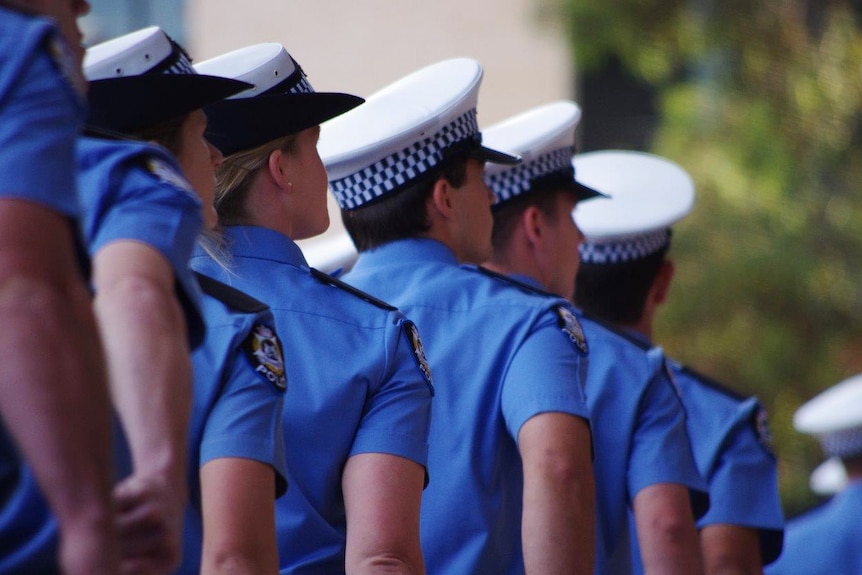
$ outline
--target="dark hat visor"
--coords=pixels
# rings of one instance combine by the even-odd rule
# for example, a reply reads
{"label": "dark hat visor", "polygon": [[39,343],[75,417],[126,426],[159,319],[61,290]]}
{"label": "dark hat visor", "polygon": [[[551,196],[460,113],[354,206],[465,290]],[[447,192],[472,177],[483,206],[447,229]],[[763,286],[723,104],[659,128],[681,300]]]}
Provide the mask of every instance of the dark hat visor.
{"label": "dark hat visor", "polygon": [[574,191],[577,196],[577,200],[578,202],[591,199],[597,197],[609,197],[608,195],[585,185],[575,180],[573,183],[572,191]]}
{"label": "dark hat visor", "polygon": [[342,114],[362,104],[365,100],[357,96],[340,93],[315,93],[275,94],[221,101],[205,108],[209,121],[207,137],[226,156],[252,149],[276,139],[296,134]]}
{"label": "dark hat visor", "polygon": [[483,161],[490,163],[506,165],[515,165],[521,163],[522,160],[520,156],[510,154],[483,146],[480,145],[475,151],[471,152],[471,156]]}
{"label": "dark hat visor", "polygon": [[199,74],[147,74],[90,81],[88,97],[90,106],[87,127],[98,130],[128,134],[151,127],[173,118],[179,117],[250,88],[250,84],[236,80]]}

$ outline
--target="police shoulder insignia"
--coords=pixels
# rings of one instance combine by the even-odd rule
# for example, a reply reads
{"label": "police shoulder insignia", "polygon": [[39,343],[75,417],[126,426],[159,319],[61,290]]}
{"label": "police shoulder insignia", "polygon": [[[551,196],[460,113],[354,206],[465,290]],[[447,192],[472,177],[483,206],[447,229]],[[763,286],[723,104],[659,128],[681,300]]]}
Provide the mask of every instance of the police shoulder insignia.
{"label": "police shoulder insignia", "polygon": [[149,158],[146,162],[146,169],[160,181],[169,185],[196,196],[192,186],[184,176],[168,163],[163,160],[156,158]]}
{"label": "police shoulder insignia", "polygon": [[759,405],[752,415],[752,424],[759,441],[770,455],[775,456],[775,449],[768,421],[766,409]]}
{"label": "police shoulder insignia", "polygon": [[558,305],[555,309],[558,319],[558,324],[561,329],[575,345],[582,355],[588,355],[588,347],[584,333],[579,322],[572,312],[566,306]]}
{"label": "police shoulder insignia", "polygon": [[255,324],[242,346],[255,371],[268,381],[279,391],[285,392],[287,386],[287,379],[284,364],[281,344],[274,330],[263,324]]}
{"label": "police shoulder insignia", "polygon": [[47,41],[47,50],[53,60],[64,78],[72,88],[74,92],[78,97],[82,105],[86,100],[86,82],[69,45],[58,33],[52,33]]}
{"label": "police shoulder insignia", "polygon": [[414,358],[420,370],[423,374],[428,384],[433,387],[433,380],[430,366],[427,360],[418,330],[413,322],[409,321],[404,321],[402,325],[406,336],[411,345]]}

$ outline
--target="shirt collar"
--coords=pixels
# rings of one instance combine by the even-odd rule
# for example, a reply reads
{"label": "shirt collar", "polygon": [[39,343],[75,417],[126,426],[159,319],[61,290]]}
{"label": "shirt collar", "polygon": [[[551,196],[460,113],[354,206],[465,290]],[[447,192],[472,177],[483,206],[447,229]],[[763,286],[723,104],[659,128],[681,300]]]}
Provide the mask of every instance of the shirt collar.
{"label": "shirt collar", "polygon": [[293,240],[281,233],[267,228],[255,226],[228,226],[223,229],[228,249],[233,256],[266,260],[289,264],[299,267],[308,267],[307,262],[300,248]]}
{"label": "shirt collar", "polygon": [[418,263],[439,263],[457,266],[459,263],[453,251],[439,241],[425,238],[413,238],[390,242],[372,250],[361,253],[353,269],[358,271],[403,264],[414,265]]}

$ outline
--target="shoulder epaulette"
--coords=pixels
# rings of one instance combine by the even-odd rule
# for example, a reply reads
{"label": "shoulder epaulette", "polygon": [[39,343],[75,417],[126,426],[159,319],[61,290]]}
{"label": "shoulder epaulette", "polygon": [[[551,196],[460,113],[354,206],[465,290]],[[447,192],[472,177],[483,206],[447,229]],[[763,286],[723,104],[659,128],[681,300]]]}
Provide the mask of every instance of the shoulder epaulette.
{"label": "shoulder epaulette", "polygon": [[270,309],[268,305],[233,287],[198,272],[194,272],[202,291],[206,294],[220,301],[230,308],[237,311],[247,313],[259,313]]}
{"label": "shoulder epaulette", "polygon": [[314,268],[310,268],[311,275],[320,282],[343,290],[377,307],[387,311],[396,311],[398,308],[344,282],[332,276]]}
{"label": "shoulder epaulette", "polygon": [[481,266],[464,266],[468,269],[474,269],[478,272],[518,288],[525,292],[560,299],[561,296],[541,289],[506,275],[502,274]]}
{"label": "shoulder epaulette", "polygon": [[680,372],[704,385],[732,398],[741,401],[747,400],[746,396],[708,376],[701,373],[690,367],[680,364],[679,369]]}
{"label": "shoulder epaulette", "polygon": [[620,336],[639,348],[647,351],[653,348],[653,345],[635,336],[627,331],[592,314],[582,311],[581,312],[583,317],[591,321]]}

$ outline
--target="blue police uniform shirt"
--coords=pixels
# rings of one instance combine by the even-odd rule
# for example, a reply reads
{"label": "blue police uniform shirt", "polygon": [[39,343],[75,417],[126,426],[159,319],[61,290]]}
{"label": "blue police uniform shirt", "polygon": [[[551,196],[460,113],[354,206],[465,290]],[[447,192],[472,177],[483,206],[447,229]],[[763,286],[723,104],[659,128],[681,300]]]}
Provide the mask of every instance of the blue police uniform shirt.
{"label": "blue police uniform shirt", "polygon": [[177,294],[185,313],[191,348],[198,346],[203,336],[203,325],[199,311],[200,290],[187,264],[203,227],[202,205],[173,156],[165,148],[142,142],[81,137],[77,144],[78,182],[81,205],[81,223],[84,239],[91,256],[108,243],[120,240],[138,241],[158,251],[170,264],[178,285]]}
{"label": "blue police uniform shirt", "polygon": [[83,96],[77,92],[70,79],[74,64],[68,47],[47,19],[30,16],[0,7],[0,198],[25,200],[38,203],[65,216],[75,217],[77,212],[74,178],[75,170],[74,143],[83,123],[85,111]]}
{"label": "blue police uniform shirt", "polygon": [[824,504],[786,523],[783,553],[777,560],[765,569],[766,575],[857,575],[862,573],[862,523],[859,519],[859,511],[862,507],[862,482],[855,480]]}
{"label": "blue police uniform shirt", "polygon": [[669,362],[673,376],[688,415],[687,426],[698,468],[708,483],[711,505],[709,511],[698,522],[698,528],[718,524],[732,524],[756,529],[759,533],[762,561],[765,566],[775,560],[781,552],[784,522],[779,493],[775,457],[773,452],[765,409],[754,397],[745,398],[727,389],[702,375],[675,362]]}
{"label": "blue police uniform shirt", "polygon": [[523,475],[517,440],[522,425],[533,416],[548,412],[561,412],[588,419],[581,378],[586,365],[586,345],[566,300],[526,291],[476,270],[460,267],[451,249],[431,239],[399,240],[362,254],[344,280],[398,306],[421,330],[434,376],[435,396],[431,419],[429,463],[430,482],[423,496],[420,530],[428,574],[524,573],[521,534]]}
{"label": "blue police uniform shirt", "polygon": [[269,303],[284,344],[289,386],[283,414],[283,424],[290,489],[277,503],[277,523],[280,560],[283,573],[322,574],[344,573],[346,521],[341,482],[344,465],[349,457],[363,453],[385,453],[400,456],[426,466],[429,413],[433,388],[423,371],[427,366],[413,354],[422,349],[410,342],[415,333],[412,323],[390,305],[369,302],[327,281],[325,276],[311,272],[298,246],[282,233],[259,227],[234,226],[224,229],[231,254],[229,272],[200,250],[192,260],[192,266]]}
{"label": "blue police uniform shirt", "polygon": [[[590,347],[590,365],[586,379],[585,390],[592,423],[593,441],[595,447],[596,523],[597,545],[595,573],[625,573],[632,560],[630,556],[630,540],[635,538],[628,521],[629,511],[637,494],[646,487],[661,483],[681,484],[689,488],[694,512],[701,516],[709,505],[706,484],[697,470],[689,436],[686,431],[686,414],[669,377],[661,348],[644,346],[616,330],[585,315],[581,319],[582,328]],[[516,276],[519,280],[537,286],[541,285],[533,278]]]}
{"label": "blue police uniform shirt", "polygon": [[[73,63],[69,50],[49,20],[0,7],[0,198],[33,202],[64,216],[76,218],[78,210],[75,186],[74,142],[83,123],[85,110],[82,96],[70,81]],[[22,460],[14,443],[4,427],[0,423],[0,573],[56,573],[57,525],[29,469]]]}
{"label": "blue police uniform shirt", "polygon": [[276,474],[276,491],[273,498],[281,496],[287,487],[287,475],[281,421],[284,397],[288,382],[285,372],[281,345],[269,307],[239,291],[208,278],[198,276],[205,293],[202,301],[207,330],[204,343],[192,353],[194,379],[193,384],[193,401],[190,421],[188,474],[189,500],[185,515],[183,558],[177,573],[190,575],[199,573],[203,538],[203,521],[201,503],[200,469],[208,462],[222,458],[241,458],[255,460],[271,466]]}

